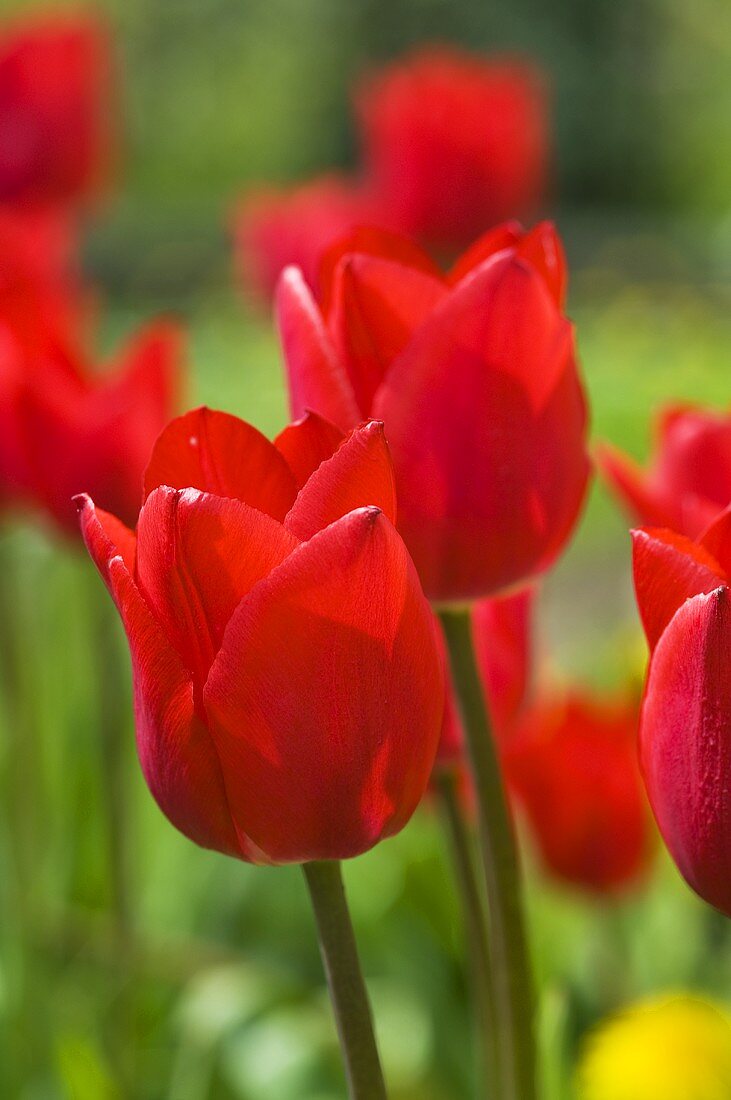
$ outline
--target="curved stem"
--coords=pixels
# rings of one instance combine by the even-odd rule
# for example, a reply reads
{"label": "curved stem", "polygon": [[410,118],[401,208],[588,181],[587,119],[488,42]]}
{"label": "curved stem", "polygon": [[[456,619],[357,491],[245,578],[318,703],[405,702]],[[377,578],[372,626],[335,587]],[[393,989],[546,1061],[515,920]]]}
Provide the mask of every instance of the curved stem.
{"label": "curved stem", "polygon": [[476,872],[472,841],[461,807],[457,787],[457,778],[453,770],[441,767],[435,774],[434,781],[440,797],[449,840],[450,852],[462,908],[467,942],[469,974],[475,1007],[482,1074],[490,1100],[498,1100],[500,1095],[495,1036],[494,1008],[492,1001],[492,982],[487,921],[484,902]]}
{"label": "curved stem", "polygon": [[326,974],[345,1066],[351,1100],[386,1100],[386,1090],[376,1043],[369,1001],[360,966],[354,934],[347,905],[339,861],[318,861],[303,864],[303,870],[309,891],[317,926],[321,953]]}
{"label": "curved stem", "polygon": [[487,718],[481,684],[473,650],[470,618],[466,610],[443,609],[440,614],[446,638],[454,681],[460,700],[469,755],[474,778],[481,846],[489,906],[490,951],[496,1019],[496,1038],[500,1054],[500,1068],[502,1080],[501,1100],[536,1100],[536,1065],[532,985],[525,933],[515,839],[493,739]]}

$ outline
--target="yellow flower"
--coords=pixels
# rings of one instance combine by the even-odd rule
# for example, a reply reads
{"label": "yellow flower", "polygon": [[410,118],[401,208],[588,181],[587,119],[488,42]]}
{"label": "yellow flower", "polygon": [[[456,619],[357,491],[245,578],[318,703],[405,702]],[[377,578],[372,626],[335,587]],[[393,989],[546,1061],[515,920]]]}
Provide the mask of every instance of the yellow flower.
{"label": "yellow flower", "polygon": [[587,1041],[577,1074],[577,1089],[580,1100],[731,1100],[731,1017],[724,1007],[687,994],[677,994],[650,999],[638,1003],[603,1022]]}

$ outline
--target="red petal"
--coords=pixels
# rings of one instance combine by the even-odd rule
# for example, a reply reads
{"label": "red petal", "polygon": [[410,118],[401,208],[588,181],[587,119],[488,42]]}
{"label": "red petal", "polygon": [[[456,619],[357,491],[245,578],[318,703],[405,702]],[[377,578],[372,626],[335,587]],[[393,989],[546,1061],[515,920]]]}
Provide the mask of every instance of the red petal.
{"label": "red petal", "polygon": [[228,854],[249,858],[250,847],[246,838],[237,832],[230,815],[218,757],[209,734],[195,711],[192,679],[167,641],[141,595],[112,540],[116,528],[103,513],[96,513],[92,501],[87,497],[81,499],[81,528],[90,554],[111,592],[121,616],[130,647],[134,680],[136,733],[139,757],[148,786],[163,812],[178,829],[198,844]]}
{"label": "red petal", "polygon": [[171,421],[158,438],[145,474],[145,499],[157,486],[166,485],[176,488],[193,488],[222,497],[237,499],[277,519],[283,519],[297,494],[294,475],[278,449],[254,427],[232,415],[202,407]]}
{"label": "red petal", "polygon": [[712,556],[718,562],[727,577],[731,572],[731,505],[728,505],[710,524],[701,535],[698,541]]}
{"label": "red petal", "polygon": [[374,414],[384,420],[396,470],[399,522],[428,594],[438,600],[473,599],[524,581],[545,566],[565,540],[582,502],[589,473],[585,450],[586,410],[574,362],[571,328],[557,310],[538,273],[510,256],[489,261],[457,286],[420,329],[392,367],[374,401]]}
{"label": "red petal", "polygon": [[646,473],[630,458],[608,444],[602,444],[596,447],[596,459],[599,470],[609,487],[635,522],[660,527],[675,525],[675,516],[670,512],[661,496],[651,484]]}
{"label": "red petal", "polygon": [[525,231],[518,221],[510,221],[490,229],[476,240],[459,258],[448,273],[447,280],[450,285],[454,286],[479,265],[499,252],[515,247],[523,236]]}
{"label": "red petal", "polygon": [[727,578],[716,560],[707,550],[683,536],[666,529],[637,529],[632,532],[634,581],[639,612],[651,651],[656,645],[665,628],[684,601],[695,595],[712,591]]}
{"label": "red petal", "polygon": [[321,463],[332,456],[344,438],[343,433],[334,425],[315,413],[308,411],[302,418],[287,426],[274,440],[274,445],[284,457],[293,473],[297,482],[298,488],[302,487]]}
{"label": "red petal", "polygon": [[536,593],[534,588],[526,588],[511,595],[478,601],[472,609],[472,624],[475,653],[486,694],[491,717],[498,737],[504,739],[512,733],[516,719],[525,705],[530,690],[532,671],[532,614]]}
{"label": "red petal", "polygon": [[696,596],[681,607],[659,641],[651,663],[641,723],[641,760],[650,801],[664,840],[687,882],[707,901],[731,917],[731,725],[731,611],[728,588],[721,587],[710,593]]}
{"label": "red petal", "polygon": [[283,272],[278,282],[275,299],[275,310],[284,356],[288,382],[291,413],[296,418],[300,417],[309,409],[314,409],[344,431],[348,431],[363,419],[344,365],[339,362],[319,310],[299,270],[290,267]]}
{"label": "red petal", "polygon": [[435,756],[443,705],[443,689],[431,610],[424,600],[412,563],[391,524],[375,508],[353,512],[314,537],[250,594],[232,619],[205,689],[205,701],[227,778],[232,808],[258,845],[276,863],[355,856],[404,826],[424,792]]}
{"label": "red petal", "polygon": [[243,596],[289,554],[298,543],[277,521],[237,500],[210,495],[190,489],[180,491],[161,486],[148,496],[138,523],[137,583],[168,639],[202,687],[230,617]]}
{"label": "red petal", "polygon": [[552,222],[546,221],[540,223],[524,236],[517,246],[517,254],[532,264],[535,269],[541,274],[558,308],[562,309],[565,303],[568,275],[566,258],[561,239]]}
{"label": "red petal", "polygon": [[300,540],[306,540],[325,527],[354,509],[371,505],[378,506],[394,523],[396,514],[396,497],[392,462],[381,423],[373,421],[352,432],[332,457],[321,464],[300,492],[284,523]]}
{"label": "red petal", "polygon": [[324,316],[328,317],[331,310],[335,273],[339,263],[346,255],[357,254],[372,256],[395,261],[407,267],[419,270],[437,279],[443,278],[439,269],[426,252],[409,237],[376,226],[358,226],[348,234],[335,241],[324,253],[321,260],[319,279],[321,308]]}
{"label": "red petal", "polygon": [[336,272],[333,290],[333,305],[327,322],[337,352],[347,367],[356,399],[364,417],[369,415],[374,394],[394,359],[406,347],[414,332],[445,296],[447,291],[443,281],[421,271],[390,260],[364,255],[349,255],[342,260]]}

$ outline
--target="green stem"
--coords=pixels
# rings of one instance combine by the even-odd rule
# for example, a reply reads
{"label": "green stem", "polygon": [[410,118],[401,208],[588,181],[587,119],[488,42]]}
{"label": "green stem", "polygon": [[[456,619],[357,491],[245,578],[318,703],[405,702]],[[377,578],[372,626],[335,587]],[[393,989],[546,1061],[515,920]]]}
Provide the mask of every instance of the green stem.
{"label": "green stem", "polygon": [[103,812],[105,816],[110,898],[117,958],[125,984],[116,997],[111,1036],[120,1088],[124,1096],[133,1096],[135,1035],[134,958],[134,927],[131,894],[131,846],[127,762],[128,708],[121,670],[126,670],[117,635],[118,621],[100,589],[91,593],[98,691],[98,729],[102,783]]}
{"label": "green stem", "polygon": [[475,866],[472,838],[464,817],[457,788],[457,778],[453,769],[439,767],[435,772],[434,781],[441,802],[454,872],[461,904],[466,937],[469,974],[476,1017],[481,1075],[487,1087],[487,1098],[498,1100],[500,1094],[495,1037],[494,1007],[492,1001],[492,980],[489,949],[489,935],[484,901]]}
{"label": "green stem", "polygon": [[386,1090],[376,1043],[369,1001],[360,966],[354,934],[346,900],[339,861],[318,861],[303,864],[303,870],[309,891],[317,926],[321,953],[327,978],[345,1066],[351,1100],[386,1100]]}
{"label": "green stem", "polygon": [[526,941],[515,838],[501,776],[499,763],[485,708],[482,687],[474,655],[469,613],[464,610],[443,609],[440,615],[445,634],[455,686],[460,700],[468,751],[475,783],[475,791],[489,912],[490,950],[496,1023],[496,1039],[500,1055],[499,1065],[502,1082],[499,1100],[536,1100],[536,1064],[532,981]]}

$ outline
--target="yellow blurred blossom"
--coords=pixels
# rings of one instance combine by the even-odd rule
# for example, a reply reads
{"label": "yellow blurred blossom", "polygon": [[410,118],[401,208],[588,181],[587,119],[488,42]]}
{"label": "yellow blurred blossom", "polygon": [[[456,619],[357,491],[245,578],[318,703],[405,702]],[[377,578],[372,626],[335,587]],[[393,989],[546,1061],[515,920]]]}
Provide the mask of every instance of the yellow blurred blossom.
{"label": "yellow blurred blossom", "polygon": [[688,994],[676,994],[641,1001],[603,1022],[587,1040],[577,1074],[577,1091],[579,1100],[731,1100],[731,1017],[725,1007]]}

